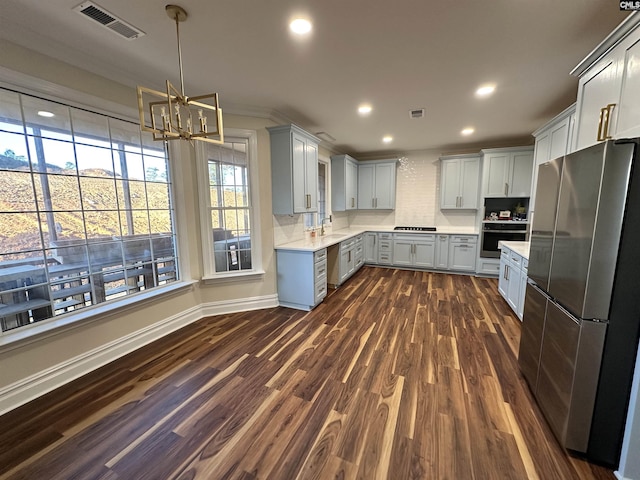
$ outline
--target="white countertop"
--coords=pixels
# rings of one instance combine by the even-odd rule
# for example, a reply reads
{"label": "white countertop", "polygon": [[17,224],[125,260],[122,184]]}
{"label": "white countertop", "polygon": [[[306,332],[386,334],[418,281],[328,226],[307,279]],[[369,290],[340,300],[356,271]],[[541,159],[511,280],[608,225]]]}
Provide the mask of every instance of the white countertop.
{"label": "white countertop", "polygon": [[501,249],[505,248],[510,250],[518,254],[524,258],[528,260],[529,258],[530,242],[526,241],[498,241],[498,248]]}
{"label": "white countertop", "polygon": [[275,250],[289,250],[316,251],[338,243],[349,238],[365,232],[386,232],[399,233],[420,234],[477,235],[478,233],[476,229],[472,227],[436,227],[437,231],[433,232],[423,231],[395,231],[393,226],[386,227],[374,226],[352,227],[329,232],[323,236],[317,236],[314,238],[304,238],[306,239],[280,244],[275,246]]}

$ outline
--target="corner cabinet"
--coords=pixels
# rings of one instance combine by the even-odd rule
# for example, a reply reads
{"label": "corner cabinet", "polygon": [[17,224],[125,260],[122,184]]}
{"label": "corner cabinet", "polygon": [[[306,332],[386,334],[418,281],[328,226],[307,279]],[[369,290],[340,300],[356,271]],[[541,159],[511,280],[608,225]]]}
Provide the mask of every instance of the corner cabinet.
{"label": "corner cabinet", "polygon": [[270,134],[271,150],[272,192],[272,204],[273,214],[280,214],[285,215],[317,212],[318,178],[318,151],[319,139],[293,124],[267,128]]}
{"label": "corner cabinet", "polygon": [[331,196],[332,202],[331,206],[333,211],[343,211],[354,210],[358,208],[358,161],[347,155],[335,155],[331,157]]}
{"label": "corner cabinet", "polygon": [[480,155],[472,154],[474,155],[466,155],[444,156],[440,158],[440,164],[441,168],[440,175],[440,209],[478,209],[478,196]]}
{"label": "corner cabinet", "polygon": [[570,152],[571,141],[575,120],[576,105],[574,103],[532,134],[535,138],[534,157],[534,168],[532,177],[531,198],[529,203],[530,213],[534,212],[538,167],[542,164],[546,162],[563,156]]}
{"label": "corner cabinet", "polygon": [[593,51],[570,73],[579,78],[576,117],[576,125],[572,141],[572,152],[611,138],[624,138],[640,136],[640,70],[637,66],[640,62],[640,11],[630,15]]}
{"label": "corner cabinet", "polygon": [[358,209],[376,209],[380,210],[384,209],[391,210],[395,209],[396,175],[397,159],[389,160],[360,162],[358,166],[358,197],[357,201]]}
{"label": "corner cabinet", "polygon": [[533,147],[519,147],[515,148],[483,149],[483,197],[529,197],[531,193],[531,186],[533,167]]}

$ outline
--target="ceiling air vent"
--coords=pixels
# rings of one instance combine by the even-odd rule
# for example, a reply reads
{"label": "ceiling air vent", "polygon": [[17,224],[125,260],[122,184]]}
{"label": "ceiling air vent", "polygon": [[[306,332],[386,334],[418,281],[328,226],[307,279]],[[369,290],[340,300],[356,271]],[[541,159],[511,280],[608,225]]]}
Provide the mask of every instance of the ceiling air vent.
{"label": "ceiling air vent", "polygon": [[423,118],[425,115],[425,111],[424,107],[419,109],[410,109],[409,114],[411,119]]}
{"label": "ceiling air vent", "polygon": [[83,2],[72,9],[75,11],[95,21],[126,39],[131,40],[138,38],[146,34],[144,32],[112,14],[93,2]]}

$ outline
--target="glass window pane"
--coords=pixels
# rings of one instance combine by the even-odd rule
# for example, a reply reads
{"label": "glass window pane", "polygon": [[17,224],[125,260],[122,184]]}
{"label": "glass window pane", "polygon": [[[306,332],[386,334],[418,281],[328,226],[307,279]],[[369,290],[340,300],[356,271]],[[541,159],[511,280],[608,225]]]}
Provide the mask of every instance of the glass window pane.
{"label": "glass window pane", "polygon": [[85,226],[87,238],[101,238],[106,236],[121,235],[119,216],[118,212],[114,210],[108,211],[85,211]]}
{"label": "glass window pane", "polygon": [[[60,239],[51,243],[54,248],[46,250],[47,257],[55,260],[57,265],[75,265],[77,266],[88,265],[88,259],[87,246],[84,241],[80,242],[73,240]],[[64,269],[54,265],[50,269],[51,274],[57,276],[68,275],[68,272]],[[87,266],[83,271],[89,271]]]}
{"label": "glass window pane", "polygon": [[28,211],[35,212],[36,208],[31,174],[27,172],[22,172],[0,171],[0,210],[11,212],[26,212]]}
{"label": "glass window pane", "polygon": [[212,220],[212,226],[214,229],[218,229],[223,227],[222,213],[221,210],[217,209],[213,209],[212,212],[211,216]]}
{"label": "glass window pane", "polygon": [[165,222],[165,214],[168,220],[170,218],[169,213],[160,211],[154,212],[149,212],[142,210],[135,210],[132,212],[133,216],[133,226],[134,230],[133,233],[138,234],[149,234],[149,216],[154,215],[151,219],[152,225],[158,230],[151,230],[155,233],[166,233],[171,231],[171,222]]}
{"label": "glass window pane", "polygon": [[145,181],[145,173],[142,155],[134,153],[122,151],[117,151],[113,150],[114,164],[114,169],[117,175],[124,179],[138,180]]}
{"label": "glass window pane", "polygon": [[222,206],[222,198],[221,191],[216,187],[211,187],[210,190],[210,194],[211,206],[214,207],[218,207]]}
{"label": "glass window pane", "polygon": [[85,237],[84,224],[84,217],[82,211],[56,211],[52,214],[54,221],[56,233],[56,238],[59,240],[63,239],[71,241],[75,243],[84,241]]}
{"label": "glass window pane", "polygon": [[[135,209],[147,209],[147,202],[145,186],[144,182],[120,180],[116,180],[116,185],[119,208],[128,210]],[[166,204],[162,207],[169,208]]]}
{"label": "glass window pane", "polygon": [[210,185],[219,185],[221,180],[220,179],[220,167],[218,162],[211,162],[211,160],[208,164],[209,174],[209,181]]}
{"label": "glass window pane", "polygon": [[170,192],[169,184],[161,183],[146,183],[146,189],[149,209],[171,209]]}
{"label": "glass window pane", "polygon": [[157,233],[166,234],[172,231],[171,210],[149,210],[150,233]]}
{"label": "glass window pane", "polygon": [[224,214],[225,224],[225,228],[229,230],[237,230],[238,226],[237,217],[237,212],[234,208],[233,210],[225,210]]}
{"label": "glass window pane", "polygon": [[40,137],[44,137],[68,141],[72,141],[69,107],[53,102],[29,96],[23,95],[22,100],[23,112],[28,134]]}
{"label": "glass window pane", "polygon": [[175,252],[174,241],[173,236],[167,235],[152,236],[152,240],[153,258],[155,259],[164,258],[175,257]]}
{"label": "glass window pane", "polygon": [[85,210],[116,210],[118,207],[116,196],[115,183],[113,179],[106,179],[86,177],[80,177],[79,180],[83,205]]}
{"label": "glass window pane", "polygon": [[0,213],[0,237],[2,240],[2,253],[23,252],[31,250],[42,249],[42,244],[40,234],[40,225],[37,213]]}
{"label": "glass window pane", "polygon": [[167,166],[165,158],[144,157],[145,173],[145,180],[153,182],[167,182],[168,178],[167,171]]}
{"label": "glass window pane", "polygon": [[236,207],[236,197],[234,189],[229,188],[225,188],[223,191],[223,198],[224,206],[227,207],[231,208]]}
{"label": "glass window pane", "polygon": [[27,146],[24,135],[4,132],[0,130],[0,169],[28,171],[30,168]]}
{"label": "glass window pane", "polygon": [[240,187],[236,189],[236,203],[238,207],[248,207],[248,192],[247,188],[241,187]]}
{"label": "glass window pane", "polygon": [[[1,89],[0,90],[0,130],[15,132],[23,134],[24,132],[19,96],[17,93]],[[0,152],[5,151],[0,148]]]}
{"label": "glass window pane", "polygon": [[74,108],[70,108],[71,117],[75,142],[80,144],[91,145],[104,148],[110,148],[109,127],[107,117],[102,115],[97,114]]}
{"label": "glass window pane", "polygon": [[227,165],[223,164],[221,167],[222,180],[222,184],[227,186],[231,186],[235,185],[235,167],[231,165]]}
{"label": "glass window pane", "polygon": [[130,236],[125,236],[121,238],[124,240],[123,244],[125,263],[129,265],[138,262],[147,262],[151,260],[151,242],[149,236],[141,236],[137,238],[129,240]]}
{"label": "glass window pane", "polygon": [[28,137],[29,152],[34,171],[65,174],[75,174],[75,154],[72,143],[30,136]]}
{"label": "glass window pane", "polygon": [[38,203],[38,208],[42,211],[60,211],[81,210],[80,194],[78,190],[78,181],[77,177],[61,175],[38,174],[34,175],[35,186]]}
{"label": "glass window pane", "polygon": [[103,177],[107,176],[114,177],[114,168],[112,155],[112,151],[109,149],[86,145],[81,145],[77,144],[76,149],[77,167],[80,175],[85,176],[92,176]]}
{"label": "glass window pane", "polygon": [[92,272],[98,272],[104,269],[116,268],[123,265],[122,242],[103,237],[90,242],[88,245],[88,255],[90,267]]}
{"label": "glass window pane", "polygon": [[124,150],[135,153],[141,153],[140,127],[135,124],[116,119],[109,118],[109,122],[112,144],[112,148],[118,150]]}

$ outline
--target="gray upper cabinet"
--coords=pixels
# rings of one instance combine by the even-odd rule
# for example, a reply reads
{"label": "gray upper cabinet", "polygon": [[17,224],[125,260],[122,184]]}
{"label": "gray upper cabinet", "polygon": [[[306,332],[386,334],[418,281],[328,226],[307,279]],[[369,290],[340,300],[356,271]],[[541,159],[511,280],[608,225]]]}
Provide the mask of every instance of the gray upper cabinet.
{"label": "gray upper cabinet", "polygon": [[472,155],[458,155],[441,157],[440,200],[440,209],[478,209],[478,197],[480,156],[476,154]]}
{"label": "gray upper cabinet", "polygon": [[573,104],[533,133],[535,139],[534,162],[530,201],[530,213],[534,213],[538,167],[542,164],[546,162],[563,156],[570,152],[570,147],[573,127],[575,123],[575,117],[576,105]]}
{"label": "gray upper cabinet", "polygon": [[373,161],[361,162],[358,166],[358,199],[357,201],[358,209],[387,209],[391,210],[395,208],[396,172],[397,159],[391,160]]}
{"label": "gray upper cabinet", "polygon": [[533,147],[520,147],[516,148],[483,149],[483,197],[529,197],[531,193],[531,186],[533,167]]}
{"label": "gray upper cabinet", "polygon": [[578,150],[610,138],[622,138],[635,137],[640,135],[640,71],[637,64],[640,60],[640,14],[631,14],[570,73],[579,77],[575,128],[573,134],[571,151]]}
{"label": "gray upper cabinet", "polygon": [[293,124],[267,128],[270,134],[271,148],[272,190],[272,206],[274,214],[293,214],[317,212],[318,178],[318,149],[319,139]]}
{"label": "gray upper cabinet", "polygon": [[333,211],[341,211],[354,210],[358,208],[358,161],[347,155],[335,155],[331,157],[331,194],[332,202],[331,206]]}

